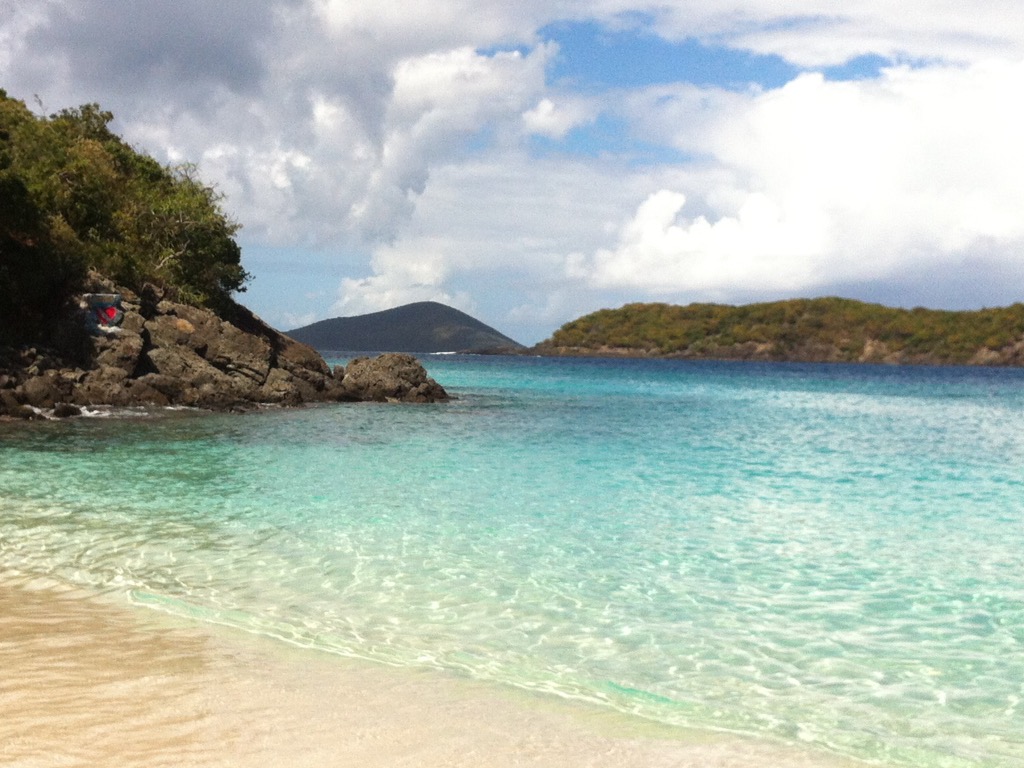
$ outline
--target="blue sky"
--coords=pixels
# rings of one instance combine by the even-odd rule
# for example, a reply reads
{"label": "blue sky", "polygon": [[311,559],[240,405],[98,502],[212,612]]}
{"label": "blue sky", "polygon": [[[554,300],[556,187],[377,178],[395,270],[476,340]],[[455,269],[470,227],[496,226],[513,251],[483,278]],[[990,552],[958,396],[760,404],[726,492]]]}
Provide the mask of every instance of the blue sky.
{"label": "blue sky", "polygon": [[690,38],[679,40],[666,40],[638,21],[638,27],[610,28],[595,21],[558,21],[538,31],[542,39],[555,42],[559,47],[548,73],[548,83],[591,92],[684,82],[696,85],[746,90],[752,85],[768,88],[780,87],[797,75],[800,70],[777,55],[756,54]]}
{"label": "blue sky", "polygon": [[265,3],[135,0],[0,1],[0,88],[46,112],[95,100],[117,115],[116,129],[164,163],[192,162],[225,196],[225,208],[241,222],[245,266],[255,276],[242,301],[281,329],[431,298],[456,306],[524,342],[536,342],[582,313],[633,301],[742,302],[837,294],[896,305],[970,308],[1024,301],[1024,158],[1019,94],[1024,91],[1024,5],[986,1],[965,12],[959,2],[907,0],[896,15],[883,0],[837,5],[816,0],[582,1],[424,0],[383,5],[369,0],[269,0]]}

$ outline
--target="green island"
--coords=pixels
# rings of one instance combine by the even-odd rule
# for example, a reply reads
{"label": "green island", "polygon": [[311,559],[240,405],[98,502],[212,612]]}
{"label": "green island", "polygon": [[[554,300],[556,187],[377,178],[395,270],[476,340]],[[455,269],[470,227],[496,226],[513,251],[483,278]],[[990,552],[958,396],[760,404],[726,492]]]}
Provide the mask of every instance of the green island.
{"label": "green island", "polygon": [[945,311],[921,308],[901,309],[843,298],[829,297],[791,300],[735,306],[704,303],[681,306],[662,303],[632,303],[617,309],[603,309],[569,322],[531,350],[540,354],[811,362],[864,362],[903,364],[1024,366],[1024,304],[972,311]]}
{"label": "green island", "polygon": [[317,351],[277,331],[232,298],[248,281],[234,237],[239,226],[222,211],[220,193],[200,180],[194,165],[163,166],[110,131],[113,116],[93,103],[41,118],[0,89],[0,418],[43,419],[82,415],[83,408],[184,406],[213,410],[242,410],[262,406],[367,400],[442,401],[448,396],[411,355],[384,355],[330,368]]}

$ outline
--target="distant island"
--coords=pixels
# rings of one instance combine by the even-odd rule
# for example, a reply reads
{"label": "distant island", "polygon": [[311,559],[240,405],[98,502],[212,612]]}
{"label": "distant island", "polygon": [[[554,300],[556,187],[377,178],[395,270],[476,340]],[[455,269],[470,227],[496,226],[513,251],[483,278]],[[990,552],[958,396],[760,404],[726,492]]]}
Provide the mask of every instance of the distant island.
{"label": "distant island", "polygon": [[465,313],[437,302],[427,301],[413,303],[388,310],[356,316],[328,319],[288,331],[289,336],[316,349],[337,351],[350,350],[425,353],[450,352],[514,352],[525,348],[521,344]]}
{"label": "distant island", "polygon": [[534,353],[546,355],[660,357],[678,358],[812,362],[859,362],[905,364],[1024,366],[1024,304],[974,311],[948,311],[919,308],[906,310],[841,298],[829,297],[733,306],[707,303],[682,306],[659,303],[636,303],[594,312],[564,325],[547,340],[530,349]]}

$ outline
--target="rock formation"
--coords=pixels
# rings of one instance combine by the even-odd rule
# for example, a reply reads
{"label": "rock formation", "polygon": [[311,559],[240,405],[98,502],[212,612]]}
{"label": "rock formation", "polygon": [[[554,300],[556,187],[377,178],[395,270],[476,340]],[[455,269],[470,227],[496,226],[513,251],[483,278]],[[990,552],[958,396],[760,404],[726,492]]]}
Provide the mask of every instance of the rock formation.
{"label": "rock formation", "polygon": [[446,393],[409,354],[386,354],[374,359],[361,358],[332,371],[317,351],[275,330],[239,304],[226,309],[221,315],[176,301],[149,284],[139,296],[94,276],[89,289],[120,296],[118,326],[91,329],[86,301],[80,313],[61,321],[64,352],[58,353],[36,347],[0,352],[0,415],[26,418],[75,415],[84,406],[161,406],[180,405],[215,410],[240,410],[263,404],[295,405],[327,401],[383,401],[434,402],[448,399]]}

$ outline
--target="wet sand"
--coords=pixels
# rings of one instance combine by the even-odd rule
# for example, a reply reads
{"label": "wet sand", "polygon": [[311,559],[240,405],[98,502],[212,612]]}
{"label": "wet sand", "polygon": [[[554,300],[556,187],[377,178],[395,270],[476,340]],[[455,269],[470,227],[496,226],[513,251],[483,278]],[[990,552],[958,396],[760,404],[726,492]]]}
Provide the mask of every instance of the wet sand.
{"label": "wet sand", "polygon": [[537,767],[650,768],[698,766],[702,768],[833,768],[845,763],[782,746],[718,736],[702,736],[642,723],[596,708],[466,680],[438,672],[395,669],[343,659],[228,630],[192,625],[179,619],[46,583],[7,579],[0,583],[0,765],[20,768],[146,766],[236,766],[476,768]]}

